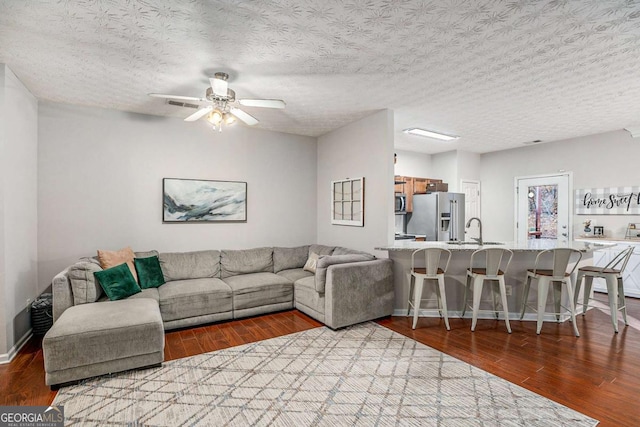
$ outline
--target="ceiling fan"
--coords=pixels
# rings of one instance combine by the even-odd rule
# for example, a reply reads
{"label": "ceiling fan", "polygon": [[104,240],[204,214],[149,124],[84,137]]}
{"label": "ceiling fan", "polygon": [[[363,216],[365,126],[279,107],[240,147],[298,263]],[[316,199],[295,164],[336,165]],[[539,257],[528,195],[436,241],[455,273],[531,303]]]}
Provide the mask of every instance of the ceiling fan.
{"label": "ceiling fan", "polygon": [[282,109],[286,105],[284,101],[277,99],[240,99],[236,100],[234,91],[228,87],[228,74],[223,72],[216,72],[212,78],[209,78],[211,86],[207,88],[206,93],[204,98],[156,93],[150,93],[149,96],[173,100],[186,101],[190,101],[209,104],[200,108],[194,113],[183,120],[188,121],[195,121],[206,116],[206,120],[211,123],[214,129],[222,130],[222,124],[229,125],[234,123],[236,118],[248,125],[252,126],[259,122],[256,118],[233,105],[237,103],[244,106],[252,107],[275,108]]}

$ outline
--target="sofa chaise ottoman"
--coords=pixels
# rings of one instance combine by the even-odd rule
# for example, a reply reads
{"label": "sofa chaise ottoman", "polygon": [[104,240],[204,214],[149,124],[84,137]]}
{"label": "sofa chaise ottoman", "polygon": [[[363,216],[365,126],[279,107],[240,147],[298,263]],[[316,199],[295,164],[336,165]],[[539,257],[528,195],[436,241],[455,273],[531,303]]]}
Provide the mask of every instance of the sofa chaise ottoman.
{"label": "sofa chaise ottoman", "polygon": [[162,321],[157,302],[150,298],[131,298],[126,300],[110,301],[98,304],[85,304],[74,306],[65,311],[43,339],[43,349],[45,369],[45,383],[52,385],[58,385],[84,378],[132,369],[162,364],[164,357],[164,333]]}

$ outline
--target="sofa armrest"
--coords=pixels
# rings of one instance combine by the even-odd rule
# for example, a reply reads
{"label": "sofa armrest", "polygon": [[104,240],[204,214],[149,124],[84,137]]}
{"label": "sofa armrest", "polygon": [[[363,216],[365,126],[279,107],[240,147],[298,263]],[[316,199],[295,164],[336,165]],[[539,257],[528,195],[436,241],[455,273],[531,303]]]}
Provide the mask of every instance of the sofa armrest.
{"label": "sofa armrest", "polygon": [[332,265],[327,270],[327,275],[325,293],[325,325],[335,329],[386,316],[392,315],[394,306],[394,288],[392,267],[393,263],[390,259],[376,259],[378,260]]}
{"label": "sofa armrest", "polygon": [[373,260],[376,258],[372,255],[368,254],[347,254],[343,255],[321,256],[317,261],[315,277],[315,288],[318,293],[324,293],[327,279],[327,271],[330,266],[338,264],[352,263]]}
{"label": "sofa armrest", "polygon": [[74,305],[73,294],[71,285],[68,274],[70,266],[55,276],[52,282],[53,304],[53,321],[55,323],[62,313],[68,308]]}

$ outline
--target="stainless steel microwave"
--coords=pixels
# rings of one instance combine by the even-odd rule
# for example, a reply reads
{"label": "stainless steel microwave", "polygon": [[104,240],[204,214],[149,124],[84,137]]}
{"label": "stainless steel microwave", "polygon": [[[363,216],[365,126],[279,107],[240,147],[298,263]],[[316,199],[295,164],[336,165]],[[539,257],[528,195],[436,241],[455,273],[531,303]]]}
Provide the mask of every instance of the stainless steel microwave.
{"label": "stainless steel microwave", "polygon": [[406,213],[407,206],[406,201],[406,195],[404,194],[395,194],[395,213],[397,214],[401,214]]}

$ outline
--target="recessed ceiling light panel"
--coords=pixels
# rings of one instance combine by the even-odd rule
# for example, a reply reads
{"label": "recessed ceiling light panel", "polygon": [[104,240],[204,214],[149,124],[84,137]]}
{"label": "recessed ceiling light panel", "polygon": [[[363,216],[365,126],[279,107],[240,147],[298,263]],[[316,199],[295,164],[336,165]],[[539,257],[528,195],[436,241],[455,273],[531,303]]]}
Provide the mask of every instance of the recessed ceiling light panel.
{"label": "recessed ceiling light panel", "polygon": [[459,138],[459,136],[448,135],[433,131],[423,129],[419,128],[409,128],[402,131],[405,133],[425,137],[433,138],[441,140],[448,141],[455,140]]}

